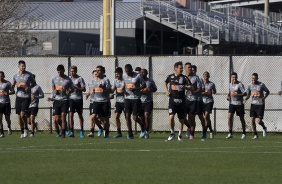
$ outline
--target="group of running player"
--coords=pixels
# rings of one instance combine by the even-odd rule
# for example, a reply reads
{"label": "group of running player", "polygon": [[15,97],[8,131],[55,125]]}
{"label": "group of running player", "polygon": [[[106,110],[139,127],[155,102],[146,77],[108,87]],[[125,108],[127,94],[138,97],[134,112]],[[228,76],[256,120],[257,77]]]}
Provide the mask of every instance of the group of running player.
{"label": "group of running player", "polygon": [[[127,139],[133,139],[132,124],[131,118],[140,125],[141,129],[140,138],[149,138],[149,132],[151,124],[151,115],[153,108],[153,98],[152,93],[158,90],[154,81],[148,77],[148,70],[137,67],[134,72],[131,64],[126,64],[124,68],[125,74],[120,66],[115,69],[115,79],[112,86],[110,81],[106,76],[105,67],[99,65],[92,73],[92,79],[88,85],[88,91],[86,95],[86,100],[90,98],[90,133],[86,136],[94,138],[94,129],[96,124],[98,127],[98,137],[104,133],[104,138],[108,138],[110,125],[109,120],[111,113],[111,105],[110,100],[116,96],[115,111],[115,121],[117,129],[117,133],[114,138],[122,137],[120,117],[121,113],[124,112],[126,123],[128,130]],[[186,138],[193,139],[196,125],[195,120],[197,114],[202,124],[202,139],[207,139],[207,130],[210,129],[210,138],[213,138],[214,134],[211,123],[210,116],[212,112],[214,103],[213,96],[216,92],[215,84],[209,80],[210,75],[207,71],[203,73],[203,79],[196,75],[197,67],[188,62],[184,64],[180,61],[174,64],[174,73],[168,76],[165,81],[164,86],[166,94],[169,98],[169,103],[168,107],[171,132],[168,141],[173,140],[175,136],[174,127],[174,117],[177,113],[179,121],[179,128],[178,141],[182,140],[183,125],[187,126]],[[35,118],[38,112],[38,108],[39,98],[45,98],[40,86],[36,84],[35,75],[25,70],[26,65],[22,59],[18,62],[19,72],[13,76],[12,84],[5,79],[4,72],[0,71],[0,137],[5,137],[3,128],[2,119],[4,113],[8,126],[8,133],[12,134],[10,115],[11,111],[10,99],[9,96],[15,93],[14,88],[17,87],[15,108],[18,115],[21,131],[21,138],[28,137],[28,124],[32,125],[30,137],[34,137],[35,127]],[[52,95],[47,99],[53,102],[53,118],[57,134],[57,137],[65,138],[67,136],[74,137],[74,113],[77,111],[80,123],[80,137],[84,138],[83,98],[83,94],[86,90],[86,85],[83,78],[77,74],[77,66],[70,66],[70,77],[65,74],[65,69],[63,65],[58,65],[57,68],[58,75],[52,79]],[[243,84],[237,80],[237,75],[234,71],[231,75],[231,81],[227,98],[229,102],[228,121],[229,130],[228,139],[233,137],[232,132],[234,112],[239,116],[242,124],[243,133],[241,139],[245,139],[246,137],[244,114],[244,105],[248,99],[252,96],[250,115],[252,118],[252,126],[255,135],[253,139],[257,139],[256,122],[263,127],[263,136],[266,136],[267,130],[262,120],[263,118],[265,106],[264,100],[269,95],[269,91],[265,85],[258,81],[258,74],[252,73],[252,82],[246,90]],[[69,114],[69,126],[67,126],[67,114]],[[184,68],[186,74],[182,74]],[[246,96],[244,100],[242,96]]]}

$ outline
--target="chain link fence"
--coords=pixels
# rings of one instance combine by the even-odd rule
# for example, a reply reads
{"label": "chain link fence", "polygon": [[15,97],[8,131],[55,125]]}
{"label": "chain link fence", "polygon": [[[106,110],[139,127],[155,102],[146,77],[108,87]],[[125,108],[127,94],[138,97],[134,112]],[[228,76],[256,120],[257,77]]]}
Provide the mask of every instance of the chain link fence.
{"label": "chain link fence", "polygon": [[[52,130],[52,103],[45,100],[51,95],[51,81],[53,77],[57,75],[56,66],[62,64],[67,68],[75,64],[78,68],[78,74],[83,77],[87,85],[92,79],[92,71],[99,65],[106,67],[106,74],[112,83],[115,75],[114,71],[116,67],[123,67],[129,63],[134,67],[146,68],[149,72],[149,77],[155,81],[159,91],[154,93],[154,108],[152,116],[152,131],[166,131],[170,130],[168,118],[168,99],[165,94],[163,86],[167,75],[173,73],[173,66],[175,62],[180,61],[184,63],[189,62],[198,67],[197,74],[201,77],[204,72],[208,71],[211,77],[210,80],[215,83],[217,89],[217,93],[214,97],[214,110],[211,116],[212,123],[216,130],[220,132],[228,132],[227,119],[228,108],[229,102],[225,99],[229,90],[230,74],[233,71],[238,73],[238,79],[244,84],[246,88],[251,81],[251,74],[255,72],[258,73],[260,81],[265,83],[271,92],[270,96],[266,99],[266,110],[264,120],[270,132],[281,132],[282,128],[280,124],[281,119],[280,115],[282,99],[277,93],[280,89],[281,74],[280,69],[282,56],[140,56],[116,57],[112,56],[108,57],[83,57],[79,56],[75,57],[0,57],[0,70],[5,72],[6,80],[11,81],[14,74],[18,73],[18,60],[25,60],[27,65],[27,70],[35,74],[37,83],[41,86],[45,95],[45,99],[41,99],[39,105],[40,108],[36,120],[39,130]],[[84,95],[84,127],[86,131],[90,128],[89,109],[89,100],[86,100]],[[245,107],[246,109],[246,115],[247,131],[251,131],[251,120],[249,117],[250,99]],[[112,115],[110,121],[111,126],[110,130],[115,132],[116,128],[114,118],[114,111],[115,99],[111,103],[112,109],[111,111]],[[11,118],[12,122],[12,129],[19,130],[18,120],[14,110],[12,110]],[[239,118],[235,116],[234,121],[234,131],[241,132],[241,124]],[[75,129],[80,129],[78,116],[74,115]],[[199,119],[196,117],[196,131],[202,131]],[[122,130],[127,130],[124,116],[121,116]],[[14,108],[15,99],[15,95],[11,95],[11,104]],[[8,129],[6,123],[4,122],[4,129]],[[136,126],[136,130],[140,130],[140,127]]]}

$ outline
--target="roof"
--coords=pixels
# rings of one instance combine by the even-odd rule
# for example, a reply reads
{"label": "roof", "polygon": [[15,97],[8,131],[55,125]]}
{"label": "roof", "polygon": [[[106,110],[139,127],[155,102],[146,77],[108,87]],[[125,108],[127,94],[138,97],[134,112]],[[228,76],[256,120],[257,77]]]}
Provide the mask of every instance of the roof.
{"label": "roof", "polygon": [[[45,23],[44,29],[63,29],[68,27],[68,29],[98,29],[101,17],[103,13],[103,1],[95,1],[93,2],[34,2],[26,3],[27,6],[23,6],[25,10],[31,10],[28,16],[30,17],[34,17],[38,20],[36,24]],[[140,6],[140,3],[127,2],[116,2],[116,24],[117,28],[124,28],[125,24],[127,26],[125,28],[135,28],[135,20],[142,17]],[[67,27],[59,24],[65,24],[69,24]],[[90,24],[87,26],[83,26],[83,24]],[[80,26],[74,26],[78,24]]]}

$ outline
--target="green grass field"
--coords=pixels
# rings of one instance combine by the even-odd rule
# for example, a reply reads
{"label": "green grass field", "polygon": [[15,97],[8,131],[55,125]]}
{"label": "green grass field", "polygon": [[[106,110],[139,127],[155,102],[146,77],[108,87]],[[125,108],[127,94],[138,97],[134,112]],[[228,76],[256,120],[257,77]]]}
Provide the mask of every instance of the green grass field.
{"label": "green grass field", "polygon": [[[180,143],[175,139],[169,142],[165,141],[169,135],[168,133],[154,133],[150,134],[150,139],[139,139],[136,135],[134,140],[127,140],[125,136],[121,138],[115,139],[111,138],[107,139],[100,137],[80,139],[77,132],[75,138],[55,138],[55,134],[50,134],[46,132],[38,132],[34,138],[30,138],[20,139],[20,135],[17,131],[10,136],[6,133],[6,137],[0,140],[0,159],[1,183],[101,183],[105,184],[114,183],[213,183],[280,183],[282,178],[282,136],[279,134],[271,134],[264,138],[261,135],[258,140],[252,140],[250,133],[245,140],[240,140],[241,135],[234,135],[234,138],[229,140],[225,139],[226,134],[218,134],[214,139],[200,140],[200,134],[196,134],[196,139],[191,141],[186,139]],[[114,132],[109,135],[113,136]]]}

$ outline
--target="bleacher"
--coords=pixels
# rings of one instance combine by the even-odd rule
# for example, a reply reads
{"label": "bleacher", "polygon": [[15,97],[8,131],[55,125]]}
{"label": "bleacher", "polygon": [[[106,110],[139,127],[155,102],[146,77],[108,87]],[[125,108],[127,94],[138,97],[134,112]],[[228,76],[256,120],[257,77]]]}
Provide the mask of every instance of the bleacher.
{"label": "bleacher", "polygon": [[269,21],[265,24],[262,16],[258,13],[255,19],[253,19],[237,16],[230,14],[225,14],[216,11],[208,12],[200,9],[198,10],[192,10],[185,8],[180,8],[175,6],[169,1],[149,1],[144,0],[141,5],[144,16],[145,16],[171,28],[195,38],[202,42],[209,44],[218,44],[222,42],[228,42],[251,43],[261,45],[282,45],[282,27]]}

